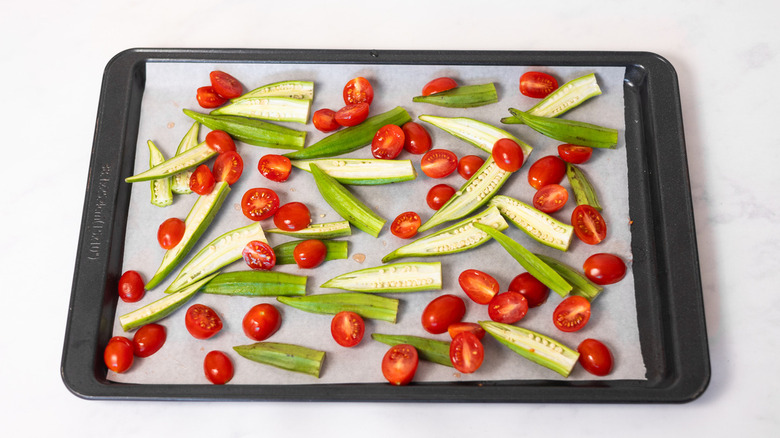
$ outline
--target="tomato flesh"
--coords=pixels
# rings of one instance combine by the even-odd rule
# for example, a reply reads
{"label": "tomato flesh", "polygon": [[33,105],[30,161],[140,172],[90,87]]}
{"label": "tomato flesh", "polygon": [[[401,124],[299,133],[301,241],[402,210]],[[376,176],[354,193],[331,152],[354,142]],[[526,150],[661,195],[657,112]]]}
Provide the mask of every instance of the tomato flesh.
{"label": "tomato flesh", "polygon": [[496,295],[488,304],[488,314],[492,321],[503,323],[512,324],[522,319],[526,314],[529,306],[525,297],[518,292],[508,291]]}
{"label": "tomato flesh", "polygon": [[212,86],[205,86],[197,89],[196,98],[200,106],[207,109],[216,108],[226,103],[228,100],[221,96],[216,92]]}
{"label": "tomato flesh", "polygon": [[488,304],[499,291],[499,283],[495,278],[484,272],[474,269],[468,269],[460,273],[458,280],[459,285],[469,298],[476,303],[481,304]]}
{"label": "tomato flesh", "polygon": [[455,336],[450,344],[450,359],[455,369],[463,373],[473,373],[480,367],[484,359],[484,348],[478,337],[473,333],[469,331],[464,331]]}
{"label": "tomato flesh", "polygon": [[282,155],[274,154],[269,154],[262,156],[258,163],[258,172],[266,178],[272,181],[279,182],[283,182],[287,180],[291,173],[292,167],[290,159]]}
{"label": "tomato flesh", "polygon": [[382,126],[376,133],[371,144],[371,151],[373,156],[378,159],[394,159],[400,154],[404,147],[405,135],[401,127],[393,124]]}
{"label": "tomato flesh", "polygon": [[566,332],[573,332],[582,329],[587,323],[590,317],[591,309],[590,302],[586,299],[580,296],[569,296],[560,303],[553,312],[553,324],[560,330]]}
{"label": "tomato flesh", "polygon": [[589,338],[582,341],[579,345],[577,349],[580,355],[578,360],[585,370],[594,375],[599,376],[605,376],[609,374],[613,367],[613,357],[608,347],[596,339]]}
{"label": "tomato flesh", "polygon": [[117,336],[110,339],[104,351],[104,362],[108,369],[117,373],[122,373],[128,370],[132,365],[134,360],[133,349],[133,344],[127,337]]}
{"label": "tomato flesh", "polygon": [[204,359],[204,373],[206,377],[212,384],[221,385],[228,383],[232,378],[234,374],[234,368],[231,360],[224,352],[214,350],[208,353]]}
{"label": "tomato flesh", "polygon": [[212,172],[217,182],[225,182],[229,185],[233,185],[239,179],[243,172],[244,165],[241,156],[235,151],[228,151],[223,153],[222,153],[216,158]]}
{"label": "tomato flesh", "polygon": [[534,196],[532,201],[535,208],[546,213],[553,213],[563,208],[568,200],[569,195],[567,189],[558,184],[548,184],[537,191]]}
{"label": "tomato flesh", "polygon": [[429,95],[449,90],[457,87],[458,86],[457,82],[453,79],[448,77],[440,77],[432,80],[423,86],[422,91],[422,96],[429,96]]}
{"label": "tomato flesh", "polygon": [[455,194],[456,190],[452,187],[446,184],[439,184],[432,187],[426,195],[426,202],[431,209],[435,210],[439,210],[442,206],[448,202],[451,197]]}
{"label": "tomato flesh", "polygon": [[423,154],[430,150],[432,144],[432,140],[427,130],[421,125],[415,122],[407,122],[402,126],[405,136],[404,149],[408,152],[414,154]]}
{"label": "tomato flesh", "polygon": [[553,155],[549,155],[541,158],[531,165],[528,172],[528,178],[529,184],[537,190],[549,184],[559,184],[565,176],[566,172],[566,165],[564,161],[558,157]]}
{"label": "tomato flesh", "polygon": [[151,323],[143,326],[137,330],[133,337],[133,351],[135,356],[140,357],[149,357],[161,349],[165,342],[167,337],[166,330],[164,326],[155,323]]}
{"label": "tomato flesh", "polygon": [[409,212],[405,212],[396,217],[392,223],[390,229],[392,234],[403,239],[407,239],[416,235],[418,229],[421,225],[421,218],[416,212],[410,211]]}
{"label": "tomato flesh", "polygon": [[343,97],[345,104],[349,105],[352,104],[365,103],[370,105],[372,103],[374,96],[374,90],[369,80],[363,77],[356,77],[347,82],[343,90]]}
{"label": "tomato flesh", "polygon": [[550,289],[527,271],[515,277],[511,282],[508,289],[522,294],[526,299],[529,308],[537,307],[546,302],[549,295]]}
{"label": "tomato flesh", "polygon": [[594,207],[587,205],[578,205],[572,212],[571,224],[574,226],[574,231],[578,238],[586,244],[595,245],[599,243],[605,239],[607,234],[607,225],[600,213]]}
{"label": "tomato flesh", "polygon": [[519,87],[521,94],[533,98],[544,98],[557,89],[559,85],[556,79],[552,76],[546,73],[534,71],[525,72],[520,78]]}
{"label": "tomato flesh", "polygon": [[258,240],[254,240],[247,243],[247,244],[242,251],[242,256],[247,266],[254,270],[270,270],[276,265],[276,257],[274,251],[267,243]]}
{"label": "tomato flesh", "polygon": [[430,333],[435,334],[439,334],[447,332],[448,326],[454,323],[460,322],[465,314],[466,309],[464,301],[460,297],[450,294],[446,294],[438,297],[431,301],[423,311],[421,321],[424,329]]}
{"label": "tomato flesh", "polygon": [[212,130],[206,135],[205,140],[208,147],[221,154],[230,151],[236,151],[236,146],[234,141],[230,135],[226,132],[221,130]]}
{"label": "tomato flesh", "polygon": [[457,156],[451,151],[444,149],[433,149],[424,154],[421,160],[421,170],[428,176],[432,178],[442,178],[451,174],[456,170],[458,163]]}
{"label": "tomato flesh", "polygon": [[322,132],[331,132],[339,129],[341,126],[335,119],[336,112],[330,109],[324,108],[314,112],[312,118],[313,123],[316,129]]}
{"label": "tomato flesh", "polygon": [[287,231],[296,231],[305,228],[310,224],[311,220],[310,212],[308,208],[305,204],[298,202],[291,202],[281,206],[279,208],[274,216],[273,221],[277,228]]}
{"label": "tomato flesh", "polygon": [[477,323],[469,322],[459,322],[450,325],[447,330],[449,335],[453,340],[460,332],[468,331],[474,334],[479,340],[483,339],[486,334],[485,330]]}
{"label": "tomato flesh", "polygon": [[280,201],[278,196],[273,190],[265,188],[251,188],[242,196],[241,206],[243,214],[248,218],[254,221],[259,221],[271,217],[277,212],[280,207]]}
{"label": "tomato flesh", "polygon": [[211,193],[216,183],[216,181],[211,171],[206,164],[200,164],[193,172],[190,178],[190,189],[194,192],[200,195],[207,195]]}
{"label": "tomato flesh", "polygon": [[190,334],[197,339],[207,339],[213,337],[222,329],[223,325],[221,319],[215,311],[209,307],[201,304],[195,304],[187,309],[185,316],[185,326]]}
{"label": "tomato flesh", "polygon": [[267,339],[281,328],[281,315],[275,306],[267,303],[263,303],[254,306],[246,313],[242,321],[242,327],[246,336],[256,341],[263,341]]}
{"label": "tomato flesh", "polygon": [[306,240],[296,245],[293,252],[294,258],[298,267],[304,269],[310,269],[319,266],[325,259],[327,255],[327,247],[321,240],[313,239]]}
{"label": "tomato flesh", "polygon": [[457,170],[460,175],[465,179],[470,179],[477,170],[483,165],[485,160],[478,156],[474,155],[466,155],[459,160]]}
{"label": "tomato flesh", "polygon": [[240,82],[236,78],[229,74],[218,70],[210,72],[210,80],[213,87],[217,94],[224,98],[229,99],[237,98],[243,94],[243,88]]}
{"label": "tomato flesh", "polygon": [[593,150],[591,147],[581,146],[569,144],[562,144],[557,147],[559,156],[565,161],[574,164],[581,164],[587,162],[591,158]]}
{"label": "tomato flesh", "polygon": [[352,347],[360,343],[364,335],[365,329],[365,324],[363,318],[356,313],[349,311],[343,311],[336,314],[331,321],[331,333],[334,340],[340,345],[344,347]]}
{"label": "tomato flesh", "polygon": [[132,303],[140,301],[145,294],[145,287],[144,282],[140,274],[137,271],[129,270],[124,272],[120,278],[118,284],[118,294],[120,299],[125,302]]}
{"label": "tomato flesh", "polygon": [[586,259],[583,265],[584,272],[587,278],[599,285],[605,285],[617,283],[625,277],[627,270],[625,262],[619,257],[615,255],[607,253],[598,253],[590,256]]}
{"label": "tomato flesh", "polygon": [[419,361],[419,356],[417,351],[413,346],[406,344],[401,344],[390,347],[384,356],[381,364],[381,368],[383,375],[388,381],[392,385],[400,386],[409,384],[413,379],[417,369]]}
{"label": "tomato flesh", "polygon": [[522,149],[517,142],[508,138],[501,138],[493,146],[491,154],[498,167],[507,172],[514,172],[520,169],[524,162],[524,157]]}

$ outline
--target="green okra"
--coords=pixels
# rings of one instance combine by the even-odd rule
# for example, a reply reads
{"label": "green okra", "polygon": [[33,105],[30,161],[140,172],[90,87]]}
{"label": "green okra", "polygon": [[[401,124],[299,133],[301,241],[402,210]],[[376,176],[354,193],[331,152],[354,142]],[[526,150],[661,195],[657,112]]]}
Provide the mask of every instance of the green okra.
{"label": "green okra", "polygon": [[297,297],[277,297],[277,301],[306,312],[321,314],[329,314],[334,315],[342,311],[351,311],[365,318],[381,320],[392,323],[396,322],[399,300],[382,296],[355,292],[319,294]]}
{"label": "green okra", "polygon": [[463,117],[445,117],[429,115],[422,115],[418,118],[424,122],[429,123],[460,139],[465,141],[486,152],[491,155],[493,146],[497,141],[503,138],[508,138],[518,143],[523,151],[525,162],[534,148],[529,145],[507,131],[484,122],[479,121],[475,119]]}
{"label": "green okra", "polygon": [[577,351],[554,339],[533,331],[513,325],[491,321],[478,321],[484,330],[501,343],[520,355],[538,364],[547,367],[567,378],[578,361],[579,355]]}
{"label": "green okra", "polygon": [[[598,96],[602,93],[594,73],[589,74],[572,80],[562,85],[527,111],[531,115],[546,117],[556,117],[578,106],[592,97]],[[502,118],[501,122],[507,124],[521,124],[525,122],[514,116]]]}
{"label": "green okra", "polygon": [[311,173],[310,165],[315,164],[324,172],[333,177],[342,184],[349,185],[379,185],[405,181],[414,180],[417,175],[411,160],[368,159],[328,158],[307,160],[292,160],[291,165]]}
{"label": "green okra", "polygon": [[418,262],[416,263],[398,263],[363,269],[343,274],[333,278],[320,286],[324,288],[332,288],[369,293],[382,293],[411,292],[431,290],[438,290],[442,288],[441,262]]}
{"label": "green okra", "polygon": [[125,179],[125,182],[131,183],[135,182],[148,181],[156,179],[167,178],[180,172],[192,169],[210,159],[218,154],[215,150],[211,149],[204,141],[195,147],[181,154],[176,155],[156,165],[145,171]]}
{"label": "green okra", "polygon": [[222,130],[231,135],[234,139],[251,145],[271,148],[300,150],[305,146],[306,131],[300,131],[260,120],[237,116],[227,115],[213,115],[200,113],[186,109],[183,109],[185,114],[205,126],[213,130]]}
{"label": "green okra", "polygon": [[262,297],[271,296],[302,296],[306,294],[307,277],[275,271],[265,271],[254,270],[250,271],[240,271],[221,273],[215,277],[203,287],[203,293],[236,296]]}
{"label": "green okra", "polygon": [[[180,142],[175,155],[179,155],[197,146],[199,141],[200,122],[195,121]],[[193,193],[189,185],[191,176],[193,172],[192,170],[187,170],[178,173],[172,176],[172,192],[178,194],[188,194]]]}
{"label": "green okra", "polygon": [[350,236],[352,234],[349,221],[340,221],[327,223],[315,224],[297,231],[287,231],[276,228],[266,230],[265,233],[275,234],[279,234],[287,236],[306,239],[310,238],[319,240]]}
{"label": "green okra", "polygon": [[497,92],[494,83],[485,83],[487,84],[469,85],[456,87],[452,89],[436,93],[426,96],[417,96],[413,98],[413,102],[434,104],[438,106],[454,108],[466,108],[482,106],[498,102]]}
{"label": "green okra", "polygon": [[[171,205],[173,202],[172,181],[170,176],[165,178],[155,179],[150,181],[151,199],[152,204],[159,207],[163,207]],[[149,164],[151,168],[165,161],[163,154],[151,140],[148,140],[147,143],[150,154]]]}
{"label": "green okra", "polygon": [[311,81],[287,80],[261,86],[250,91],[231,101],[249,98],[272,97],[284,97],[298,99],[303,99],[312,100],[314,95],[314,83]]}
{"label": "green okra", "polygon": [[309,117],[312,101],[309,99],[298,99],[286,97],[280,97],[273,96],[269,97],[241,97],[233,100],[228,104],[211,111],[210,115],[229,115],[282,122],[288,122],[307,123]]}
{"label": "green okra", "polygon": [[274,342],[259,342],[254,344],[235,346],[233,348],[238,354],[247,359],[263,364],[273,366],[280,369],[306,374],[319,378],[322,364],[325,358],[325,352],[298,345]]}
{"label": "green okra", "polygon": [[535,208],[516,199],[503,195],[496,195],[488,202],[488,206],[495,206],[507,220],[535,240],[550,247],[564,251],[568,249],[573,237],[573,226],[557,220],[551,216]]}
{"label": "green okra", "polygon": [[[305,240],[294,240],[278,245],[273,248],[276,258],[276,265],[291,264],[296,264],[294,257],[294,250],[296,246]],[[348,258],[348,241],[332,240],[322,240],[327,249],[325,261],[333,260],[346,259]]]}
{"label": "green okra", "polygon": [[421,359],[431,362],[447,366],[453,367],[449,354],[450,348],[450,342],[410,335],[397,335],[372,333],[372,339],[390,346],[405,344],[412,345],[417,351]]}
{"label": "green okra", "polygon": [[578,121],[556,118],[534,116],[525,112],[510,107],[509,112],[520,119],[528,126],[540,133],[550,138],[566,143],[596,148],[608,148],[613,149],[616,147],[618,139],[618,130]]}
{"label": "green okra", "polygon": [[589,280],[586,276],[570,266],[561,262],[554,258],[540,254],[535,255],[552,268],[572,286],[571,295],[578,295],[592,301],[603,291],[603,287],[597,285]]}
{"label": "green okra", "polygon": [[566,163],[566,171],[567,179],[572,189],[577,205],[588,205],[599,211],[603,210],[593,187],[589,180],[582,170],[577,166],[570,163]]}

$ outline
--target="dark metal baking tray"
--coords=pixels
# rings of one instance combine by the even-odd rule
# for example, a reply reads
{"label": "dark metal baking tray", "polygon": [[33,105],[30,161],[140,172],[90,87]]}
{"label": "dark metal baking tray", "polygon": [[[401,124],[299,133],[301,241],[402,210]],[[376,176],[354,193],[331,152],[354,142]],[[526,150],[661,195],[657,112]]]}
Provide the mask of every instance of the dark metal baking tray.
{"label": "dark metal baking tray", "polygon": [[[674,69],[664,58],[649,52],[389,51],[210,49],[131,49],[118,54],[106,67],[101,91],[61,366],[62,381],[76,395],[87,399],[202,400],[517,402],[675,403],[691,401],[701,395],[710,381],[710,366],[678,84]],[[122,180],[132,174],[147,61],[192,62],[217,62],[379,64],[574,66],[626,66],[624,87],[631,218],[639,218],[632,227],[633,268],[641,348],[647,371],[646,380],[555,381],[551,380],[423,383],[396,388],[386,384],[271,385],[146,385],[109,382],[101,351],[110,337],[117,303],[114,285],[121,274],[124,236],[131,189]]]}

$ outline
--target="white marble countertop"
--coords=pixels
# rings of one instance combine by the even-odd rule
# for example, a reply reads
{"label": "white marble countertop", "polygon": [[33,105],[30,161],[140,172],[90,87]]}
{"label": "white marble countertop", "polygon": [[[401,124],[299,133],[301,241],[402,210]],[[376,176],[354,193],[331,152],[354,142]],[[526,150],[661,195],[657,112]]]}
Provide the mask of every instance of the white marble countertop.
{"label": "white marble countertop", "polygon": [[[535,3],[503,1],[461,2],[326,3],[303,0],[291,3],[179,1],[57,2],[50,0],[5,4],[0,20],[3,141],[5,153],[4,180],[0,264],[5,304],[0,335],[0,430],[26,435],[136,436],[143,435],[255,436],[269,434],[335,436],[340,429],[380,436],[407,434],[411,436],[481,436],[561,434],[577,436],[677,436],[689,431],[708,436],[768,436],[779,427],[780,384],[773,371],[778,360],[779,272],[774,249],[780,247],[778,175],[773,169],[780,141],[776,126],[778,93],[773,76],[780,68],[780,39],[771,2],[751,1],[735,3],[663,0],[638,4],[606,0]],[[103,69],[114,54],[132,47],[284,48],[651,51],[662,55],[676,67],[680,84],[712,368],[712,382],[700,399],[681,405],[284,403],[208,403],[88,401],[72,396],[60,379],[60,364],[82,208]]]}

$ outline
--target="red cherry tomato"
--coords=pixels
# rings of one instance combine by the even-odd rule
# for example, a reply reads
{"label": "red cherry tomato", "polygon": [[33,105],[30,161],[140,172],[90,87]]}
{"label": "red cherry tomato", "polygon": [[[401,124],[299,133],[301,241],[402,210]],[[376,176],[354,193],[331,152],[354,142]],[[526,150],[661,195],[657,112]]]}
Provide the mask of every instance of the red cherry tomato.
{"label": "red cherry tomato", "polygon": [[248,218],[255,221],[259,221],[273,216],[278,210],[280,206],[280,201],[278,196],[273,190],[265,188],[251,188],[243,195],[241,205],[243,214]]}
{"label": "red cherry tomato", "polygon": [[133,347],[134,355],[138,357],[148,357],[160,350],[167,338],[165,327],[156,323],[152,323],[143,326],[136,331],[133,338]]}
{"label": "red cherry tomato", "polygon": [[216,158],[212,172],[217,182],[221,182],[223,181],[231,185],[238,181],[243,172],[243,160],[239,154],[235,151],[228,151],[223,153],[222,153]]}
{"label": "red cherry tomato", "polygon": [[455,369],[463,373],[474,373],[481,365],[484,358],[484,348],[478,337],[474,334],[468,331],[460,332],[450,343],[450,359]]}
{"label": "red cherry tomato", "polygon": [[290,177],[292,167],[290,159],[282,155],[274,154],[266,154],[258,161],[258,170],[263,176],[272,181],[279,182],[284,182]]}
{"label": "red cherry tomato", "polygon": [[528,304],[526,298],[520,293],[512,291],[507,291],[496,295],[488,304],[488,314],[491,320],[502,323],[512,324],[520,320],[526,315],[528,308]]}
{"label": "red cherry tomato", "polygon": [[587,244],[594,245],[599,243],[605,239],[607,234],[607,225],[600,213],[594,208],[588,205],[579,205],[573,210],[571,220],[575,233],[580,240]]}
{"label": "red cherry tomato", "polygon": [[216,183],[216,181],[210,169],[204,164],[199,165],[191,175],[189,184],[192,191],[200,195],[207,195],[211,193]]}
{"label": "red cherry tomato", "polygon": [[495,278],[484,272],[474,269],[468,269],[460,273],[458,280],[459,285],[469,298],[476,303],[481,304],[488,304],[499,291],[499,283]]}
{"label": "red cherry tomato", "polygon": [[348,127],[351,126],[355,126],[363,122],[368,117],[369,109],[369,104],[365,103],[358,103],[354,104],[350,104],[337,111],[334,117],[337,122],[342,126]]}
{"label": "red cherry tomato", "polygon": [[625,277],[627,269],[626,265],[622,259],[616,255],[605,253],[598,253],[592,255],[586,259],[583,265],[584,272],[587,278],[599,285],[605,285],[617,283]]}
{"label": "red cherry tomato", "polygon": [[362,103],[371,104],[374,96],[374,90],[369,80],[363,77],[357,77],[347,82],[343,90],[343,97],[346,105]]}
{"label": "red cherry tomato", "polygon": [[246,336],[256,341],[263,341],[267,339],[277,331],[281,326],[281,315],[275,306],[267,303],[263,303],[254,306],[246,313],[242,321],[243,330]]}
{"label": "red cherry tomato", "polygon": [[312,119],[315,128],[322,132],[331,132],[339,129],[342,126],[335,120],[336,112],[330,109],[324,108],[314,112]]}
{"label": "red cherry tomato", "polygon": [[276,265],[276,256],[272,248],[267,243],[256,240],[248,242],[242,251],[242,256],[247,266],[254,270],[270,270]]}
{"label": "red cherry tomato", "polygon": [[327,247],[321,240],[311,239],[297,244],[294,249],[293,255],[298,267],[304,269],[309,269],[317,267],[323,262],[324,262],[327,255]]}
{"label": "red cherry tomato", "polygon": [[439,334],[447,332],[448,326],[454,323],[460,322],[465,314],[466,309],[464,301],[460,297],[450,294],[446,294],[438,297],[431,301],[423,311],[421,320],[424,329],[430,333],[435,334]]}
{"label": "red cherry tomato", "polygon": [[310,224],[311,220],[310,212],[308,208],[305,204],[298,202],[291,202],[281,206],[279,208],[274,216],[273,221],[277,228],[287,231],[296,231],[305,228]]}
{"label": "red cherry tomato", "polygon": [[533,198],[533,204],[536,209],[546,213],[553,213],[563,208],[565,205],[569,197],[568,192],[563,186],[556,184],[551,184],[544,186],[536,192]]}
{"label": "red cherry tomato", "polygon": [[209,109],[212,108],[216,108],[226,103],[228,100],[221,96],[216,92],[212,86],[207,86],[205,87],[201,87],[197,89],[196,99],[201,107]]}
{"label": "red cherry tomato", "polygon": [[406,385],[411,382],[416,372],[419,361],[419,356],[416,349],[412,346],[407,344],[398,344],[390,348],[383,357],[381,367],[383,375],[390,384],[398,386]]}
{"label": "red cherry tomato", "polygon": [[527,271],[515,277],[511,282],[508,289],[522,294],[526,298],[529,309],[530,308],[538,307],[546,301],[549,295],[550,289]]}
{"label": "red cherry tomato", "polygon": [[118,294],[120,299],[125,302],[132,303],[140,301],[145,294],[145,287],[144,282],[139,273],[132,270],[127,270],[120,278],[118,284]]}
{"label": "red cherry tomato", "polygon": [[424,154],[421,160],[421,170],[428,176],[432,178],[442,178],[448,176],[456,170],[458,163],[457,156],[451,151],[444,149],[433,149]]}
{"label": "red cherry tomato", "polygon": [[205,141],[208,147],[221,154],[230,151],[236,151],[235,143],[231,136],[227,132],[220,130],[213,130],[208,133],[205,138]]}
{"label": "red cherry tomato", "polygon": [[457,171],[463,178],[468,179],[483,165],[485,160],[478,156],[474,155],[466,155],[461,158],[458,164]]}
{"label": "red cherry tomato", "polygon": [[349,311],[343,311],[336,314],[331,321],[331,333],[334,340],[340,345],[344,347],[352,347],[360,343],[364,335],[365,329],[365,324],[363,318],[356,313]]}
{"label": "red cherry tomato", "polygon": [[403,239],[407,239],[416,235],[418,229],[421,225],[421,218],[417,213],[411,211],[405,212],[396,217],[390,228],[392,234]]}
{"label": "red cherry tomato", "polygon": [[215,311],[209,307],[201,304],[195,304],[189,307],[185,315],[185,325],[190,334],[197,339],[207,339],[213,337],[221,330],[223,325],[221,319]]}
{"label": "red cherry tomato", "polygon": [[217,93],[224,98],[229,99],[237,98],[243,94],[243,88],[240,82],[236,78],[229,74],[219,70],[210,72],[210,79],[212,86]]}
{"label": "red cherry tomato", "polygon": [[134,360],[133,351],[133,343],[126,337],[117,336],[110,339],[104,351],[104,362],[107,368],[117,373],[122,373],[128,370],[132,365]]}
{"label": "red cherry tomato", "polygon": [[450,186],[446,184],[438,184],[430,189],[426,197],[426,201],[429,207],[434,210],[439,210],[455,193],[455,189]]}
{"label": "red cherry tomato", "polygon": [[483,339],[486,333],[485,331],[479,324],[471,322],[459,322],[450,325],[447,330],[449,335],[453,340],[460,332],[468,331],[474,334],[479,340]]}
{"label": "red cherry tomato", "polygon": [[491,154],[498,167],[508,172],[513,172],[519,170],[522,166],[524,162],[524,157],[522,149],[517,142],[508,138],[501,138],[493,146]]}
{"label": "red cherry tomato", "polygon": [[582,329],[587,323],[590,317],[591,310],[590,302],[586,299],[580,296],[573,295],[566,298],[557,306],[553,313],[553,323],[559,329],[565,332],[573,332]]}
{"label": "red cherry tomato", "polygon": [[566,167],[565,162],[556,156],[550,155],[541,158],[531,165],[528,172],[528,178],[529,184],[537,190],[549,184],[559,184],[565,176],[566,172]]}
{"label": "red cherry tomato", "polygon": [[404,147],[405,135],[401,127],[393,124],[389,124],[384,126],[377,131],[371,143],[371,151],[373,156],[378,159],[394,159],[400,154]]}
{"label": "red cherry tomato", "polygon": [[533,98],[544,98],[558,88],[558,83],[556,79],[547,73],[532,71],[524,73],[520,78],[519,87],[521,94]]}
{"label": "red cherry tomato", "polygon": [[414,154],[423,154],[431,149],[432,141],[430,135],[426,129],[420,124],[413,122],[407,122],[402,126],[405,136],[404,149],[408,152]]}
{"label": "red cherry tomato", "polygon": [[593,149],[589,147],[569,144],[562,144],[557,147],[559,156],[565,161],[574,164],[579,164],[587,162],[592,156]]}
{"label": "red cherry tomato", "polygon": [[224,352],[214,350],[216,351],[211,351],[204,357],[204,373],[206,377],[212,384],[221,385],[228,383],[232,378],[234,374],[234,368],[231,360]]}
{"label": "red cherry tomato", "polygon": [[423,86],[422,91],[422,96],[429,96],[429,95],[449,90],[457,87],[458,86],[457,82],[453,79],[448,77],[441,77],[432,80]]}
{"label": "red cherry tomato", "polygon": [[580,355],[578,360],[585,370],[594,375],[599,376],[606,376],[611,372],[613,365],[613,357],[609,349],[601,341],[589,338],[582,341],[579,345],[577,349]]}

